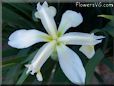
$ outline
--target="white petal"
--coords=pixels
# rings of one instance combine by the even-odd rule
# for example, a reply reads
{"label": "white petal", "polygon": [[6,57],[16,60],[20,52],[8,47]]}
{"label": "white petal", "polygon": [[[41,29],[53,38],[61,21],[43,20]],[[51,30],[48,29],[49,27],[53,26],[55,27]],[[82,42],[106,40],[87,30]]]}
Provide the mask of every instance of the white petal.
{"label": "white petal", "polygon": [[20,29],[22,30],[18,30],[12,33],[9,38],[8,44],[13,47],[16,48],[20,48],[18,49],[22,48],[26,48],[36,43],[46,41],[48,40],[46,38],[50,37],[48,35],[44,33],[34,29],[30,30]]}
{"label": "white petal", "polygon": [[36,75],[38,81],[43,81],[43,78],[41,72],[39,71]]}
{"label": "white petal", "polygon": [[51,54],[53,52],[55,45],[55,41],[51,41],[53,42],[47,43],[41,47],[33,59],[31,63],[31,64],[26,65],[26,66],[28,69],[27,73],[31,72],[32,76],[35,72],[38,72],[42,66]]}
{"label": "white petal", "polygon": [[49,7],[51,15],[54,16],[55,16],[57,12],[56,13],[56,8],[52,6]]}
{"label": "white petal", "polygon": [[86,73],[82,63],[79,57],[76,53],[66,46],[64,45],[59,45],[61,46],[57,46],[57,49],[59,60],[60,65],[63,71],[70,81],[76,84],[84,84],[85,82]]}
{"label": "white petal", "polygon": [[90,59],[94,56],[95,52],[94,47],[93,45],[84,45],[80,47],[82,48],[78,49]]}
{"label": "white petal", "polygon": [[102,42],[102,38],[104,38],[104,36],[97,36],[92,33],[92,34],[85,33],[77,32],[69,32],[71,33],[67,33],[58,39],[60,40],[60,41],[66,44],[77,45],[95,45]]}
{"label": "white petal", "polygon": [[56,24],[54,18],[54,17],[56,13],[56,9],[53,7],[52,6],[48,7],[47,1],[46,3],[45,1],[41,7],[40,3],[37,4],[37,12],[35,13],[35,17],[41,19],[41,21],[47,32],[54,37],[56,37],[57,29]]}
{"label": "white petal", "polygon": [[65,33],[67,30],[68,29],[71,27],[75,27],[82,23],[83,19],[83,18],[81,14],[71,10],[66,11],[63,15],[58,29],[58,33],[61,35]]}
{"label": "white petal", "polygon": [[43,5],[41,6],[45,7],[48,7],[48,5],[47,1],[44,1]]}

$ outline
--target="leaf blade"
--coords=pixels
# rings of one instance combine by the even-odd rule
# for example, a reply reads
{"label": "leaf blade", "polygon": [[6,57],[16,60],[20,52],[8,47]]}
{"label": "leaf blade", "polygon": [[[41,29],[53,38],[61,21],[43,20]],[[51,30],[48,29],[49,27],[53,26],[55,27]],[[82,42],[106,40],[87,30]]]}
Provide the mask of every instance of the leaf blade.
{"label": "leaf blade", "polygon": [[87,65],[85,67],[87,76],[86,79],[86,84],[90,84],[92,77],[94,73],[95,68],[103,58],[104,56],[104,55],[101,49],[98,49],[92,59],[88,61]]}

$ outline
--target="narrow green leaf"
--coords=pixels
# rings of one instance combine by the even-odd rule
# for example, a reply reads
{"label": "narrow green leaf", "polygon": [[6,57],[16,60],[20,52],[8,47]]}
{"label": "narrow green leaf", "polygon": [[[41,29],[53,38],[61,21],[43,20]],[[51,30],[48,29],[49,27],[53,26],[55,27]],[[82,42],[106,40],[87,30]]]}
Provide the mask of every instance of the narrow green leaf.
{"label": "narrow green leaf", "polygon": [[[111,24],[110,24],[112,21],[108,23],[103,29],[103,30],[107,32],[113,37],[114,37],[114,26]],[[114,25],[114,22],[113,23]]]}
{"label": "narrow green leaf", "polygon": [[31,22],[26,19],[12,10],[9,9],[3,6],[2,8],[3,22],[6,22],[14,26],[15,25],[21,26],[24,27],[30,26],[29,27],[33,26]]}
{"label": "narrow green leaf", "polygon": [[[4,75],[5,79],[3,82],[5,84],[14,84],[14,83],[20,72],[20,69],[19,65],[16,65],[8,69],[7,73]],[[3,70],[3,72],[4,72],[4,71]]]}
{"label": "narrow green leaf", "polygon": [[[14,52],[13,53],[14,49],[9,49],[5,51],[3,51],[4,56],[6,53],[6,56],[11,56],[10,58],[3,60],[3,64],[4,66],[2,67],[7,67],[8,65],[8,67],[18,63],[19,62],[23,61],[23,58],[24,60],[26,56],[27,56],[30,49],[31,48],[27,48],[27,49],[20,50],[18,54],[16,53],[18,52]],[[11,55],[7,55],[11,53],[12,53]],[[14,56],[14,55],[15,55],[16,56]],[[13,55],[13,56],[12,56],[12,55]]]}
{"label": "narrow green leaf", "polygon": [[51,72],[50,76],[48,80],[48,84],[51,84],[52,80],[53,80],[54,76],[56,70],[57,64],[55,64]]}
{"label": "narrow green leaf", "polygon": [[5,64],[14,63],[19,63],[20,62],[25,58],[21,57],[13,56],[12,58],[5,60],[3,60],[2,64],[5,65]]}
{"label": "narrow green leaf", "polygon": [[30,48],[25,48],[27,49],[23,49],[18,52],[17,56],[22,57],[23,57],[27,56],[29,51],[30,51]]}
{"label": "narrow green leaf", "polygon": [[5,64],[0,67],[4,68],[9,68],[15,65],[17,63],[8,63],[10,64]]}
{"label": "narrow green leaf", "polygon": [[114,21],[110,21],[107,25],[112,26],[114,29]]}
{"label": "narrow green leaf", "polygon": [[89,33],[94,33],[101,32],[103,31],[99,29],[95,29],[93,30]]}
{"label": "narrow green leaf", "polygon": [[48,59],[47,60],[43,66],[42,65],[41,73],[42,73],[44,80],[43,78],[43,82],[40,83],[44,84],[48,84],[49,78],[50,80],[51,73],[53,69],[55,64],[56,64],[56,61],[55,61],[50,58]]}
{"label": "narrow green leaf", "polygon": [[[5,68],[5,66],[7,67],[7,66],[10,66],[11,65],[11,66],[20,62],[23,61],[28,54],[28,52],[29,52],[30,48],[24,49],[19,51],[19,53],[14,56],[12,56],[13,57],[3,60],[3,64]],[[9,53],[12,52],[12,49],[11,50],[8,49],[8,50],[4,51],[4,54],[7,54],[7,52]],[[15,54],[15,53],[12,53],[12,54]],[[6,51],[7,51],[7,52]],[[9,51],[9,52],[8,51]],[[16,53],[17,53],[17,52]]]}
{"label": "narrow green leaf", "polygon": [[58,64],[55,72],[53,78],[50,83],[53,84],[57,84],[55,85],[60,84],[72,84],[65,75],[62,71],[59,65],[60,64]]}
{"label": "narrow green leaf", "polygon": [[114,15],[98,15],[98,17],[103,17],[107,19],[108,19],[112,20],[102,29],[107,32],[113,37],[114,37]]}
{"label": "narrow green leaf", "polygon": [[86,84],[90,84],[91,82],[91,80],[93,76],[95,69],[95,67],[99,64],[102,59],[103,59],[104,55],[101,49],[98,49],[92,59],[89,60],[85,68],[86,72]]}
{"label": "narrow green leaf", "polygon": [[103,17],[107,19],[114,20],[114,16],[112,15],[106,15],[102,14],[104,15],[98,15],[98,17]]}
{"label": "narrow green leaf", "polygon": [[19,79],[18,80],[16,84],[16,85],[20,85],[23,84],[23,83],[27,77],[28,75],[27,73],[26,75],[27,67],[23,72]]}
{"label": "narrow green leaf", "polygon": [[38,51],[38,49],[36,50],[29,55],[26,60],[22,61],[22,63],[26,63],[27,62],[32,61],[33,57],[35,56]]}
{"label": "narrow green leaf", "polygon": [[23,13],[28,17],[31,18],[31,15],[29,13],[31,12],[32,14],[33,7],[27,3],[7,3],[18,10]]}
{"label": "narrow green leaf", "polygon": [[[28,75],[27,73],[26,75],[27,67],[23,72],[19,79],[18,80],[16,84],[16,85],[20,85],[23,84],[23,83],[27,77]],[[30,58],[31,59],[34,57],[38,50],[35,51],[28,56],[27,58],[28,59],[24,61],[21,63],[27,62],[29,62],[27,61],[31,62]]]}

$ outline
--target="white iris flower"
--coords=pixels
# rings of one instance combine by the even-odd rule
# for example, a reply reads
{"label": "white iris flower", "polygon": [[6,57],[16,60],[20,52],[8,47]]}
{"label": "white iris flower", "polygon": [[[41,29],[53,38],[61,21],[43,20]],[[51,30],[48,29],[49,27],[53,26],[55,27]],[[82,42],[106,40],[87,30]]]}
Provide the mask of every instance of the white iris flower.
{"label": "white iris flower", "polygon": [[31,63],[26,65],[27,69],[28,67],[27,73],[29,73],[30,72],[33,76],[35,72],[36,74],[36,76],[39,81],[42,81],[43,79],[42,75],[40,71],[40,70],[42,66],[53,52],[55,50],[57,51],[58,57],[59,62],[60,66],[67,77],[70,81],[76,84],[83,84],[85,83],[86,73],[82,63],[78,55],[72,50],[68,47],[65,45],[82,45],[82,46],[79,50],[89,58],[92,58],[95,53],[94,49],[94,45],[95,45],[102,42],[102,38],[105,38],[102,36],[97,36],[93,34],[95,33],[90,34],[86,33],[76,32],[65,33],[69,28],[74,27],[75,27],[81,24],[83,20],[83,18],[81,14],[71,10],[67,10],[62,16],[62,17],[58,30],[55,22],[54,17],[56,14],[56,9],[52,6],[48,6],[47,2],[44,2],[41,6],[39,2],[37,5],[37,10],[35,13],[35,17],[40,19],[48,34],[42,32],[34,29],[30,30],[26,30],[24,29],[15,31],[14,34],[13,32],[9,38],[8,44],[13,47],[19,49],[26,48],[36,43],[43,42],[48,42],[42,46],[38,51]]}

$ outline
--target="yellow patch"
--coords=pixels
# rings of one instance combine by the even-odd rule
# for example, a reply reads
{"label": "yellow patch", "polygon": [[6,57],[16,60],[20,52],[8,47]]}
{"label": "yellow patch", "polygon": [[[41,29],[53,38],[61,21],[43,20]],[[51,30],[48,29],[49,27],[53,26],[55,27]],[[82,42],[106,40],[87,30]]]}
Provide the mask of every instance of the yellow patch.
{"label": "yellow patch", "polygon": [[89,45],[87,46],[83,46],[89,51],[93,51],[94,47],[93,45]]}

